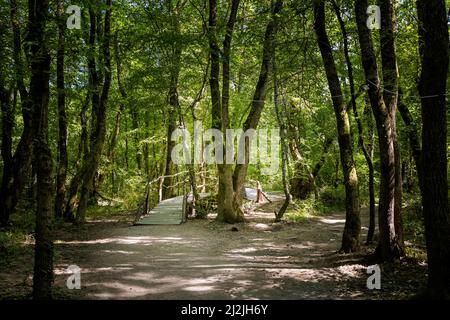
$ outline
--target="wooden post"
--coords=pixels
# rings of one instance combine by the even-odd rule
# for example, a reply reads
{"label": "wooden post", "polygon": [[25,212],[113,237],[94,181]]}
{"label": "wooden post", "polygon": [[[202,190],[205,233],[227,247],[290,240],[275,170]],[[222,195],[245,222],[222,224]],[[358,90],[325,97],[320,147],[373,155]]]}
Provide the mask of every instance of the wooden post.
{"label": "wooden post", "polygon": [[147,185],[145,199],[143,214],[141,215],[145,215],[148,214],[149,202],[150,193],[151,187],[150,185]]}
{"label": "wooden post", "polygon": [[159,187],[158,202],[161,202],[162,200],[162,192],[163,186],[164,176],[161,176],[160,179]]}
{"label": "wooden post", "polygon": [[256,199],[256,203],[260,203],[264,202],[264,201],[262,193],[262,187],[259,181],[257,181],[256,186],[256,194],[257,192]]}
{"label": "wooden post", "polygon": [[186,181],[184,181],[183,188],[184,191],[182,207],[182,223],[186,221],[187,219],[187,209],[186,211],[187,203],[187,194]]}

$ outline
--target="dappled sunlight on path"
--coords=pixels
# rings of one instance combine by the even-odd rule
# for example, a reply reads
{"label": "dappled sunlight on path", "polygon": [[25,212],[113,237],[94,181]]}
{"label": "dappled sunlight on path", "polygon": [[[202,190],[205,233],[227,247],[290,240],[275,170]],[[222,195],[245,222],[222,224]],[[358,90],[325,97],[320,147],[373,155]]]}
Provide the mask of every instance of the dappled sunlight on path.
{"label": "dappled sunlight on path", "polygon": [[344,222],[342,214],[314,218],[304,223],[289,222],[273,223],[273,216],[260,214],[256,220],[249,219],[249,223],[236,225],[238,232],[233,232],[230,225],[217,223],[211,220],[194,220],[182,225],[152,226],[131,226],[120,224],[114,226],[97,224],[88,227],[84,238],[60,239],[54,243],[57,251],[62,253],[57,265],[56,285],[64,291],[66,278],[65,268],[72,263],[81,267],[82,288],[79,292],[81,297],[91,299],[318,299],[362,297],[366,291],[365,267],[351,258],[346,261],[346,256],[337,254]]}

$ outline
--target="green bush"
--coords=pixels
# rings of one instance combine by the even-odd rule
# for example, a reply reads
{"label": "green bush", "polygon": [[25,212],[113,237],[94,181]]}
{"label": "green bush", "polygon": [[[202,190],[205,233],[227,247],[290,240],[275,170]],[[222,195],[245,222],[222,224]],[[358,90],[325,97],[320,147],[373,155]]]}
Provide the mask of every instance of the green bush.
{"label": "green bush", "polygon": [[411,199],[406,199],[404,202],[405,206],[403,209],[403,217],[404,231],[407,237],[413,242],[420,245],[425,245],[425,234],[422,209],[421,199],[419,195],[418,197]]}
{"label": "green bush", "polygon": [[345,205],[345,197],[346,199],[344,186],[340,185],[339,186],[335,188],[330,186],[323,187],[320,191],[320,200],[324,206],[334,208],[338,208],[336,209],[343,208]]}

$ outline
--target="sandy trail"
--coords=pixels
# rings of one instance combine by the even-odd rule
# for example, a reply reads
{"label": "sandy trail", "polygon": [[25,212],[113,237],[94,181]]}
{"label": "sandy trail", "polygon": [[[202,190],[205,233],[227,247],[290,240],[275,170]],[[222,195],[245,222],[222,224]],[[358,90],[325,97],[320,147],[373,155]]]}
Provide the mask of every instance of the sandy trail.
{"label": "sandy trail", "polygon": [[84,233],[74,238],[63,238],[56,243],[56,250],[61,253],[57,266],[56,286],[64,290],[67,277],[63,270],[73,263],[81,268],[82,289],[78,291],[82,298],[95,299],[318,299],[363,297],[367,293],[365,267],[358,262],[358,256],[336,254],[339,248],[344,222],[344,214],[336,214],[300,223],[271,223],[274,214],[259,212],[248,215],[249,223],[237,225],[238,231],[232,231],[230,225],[216,223],[212,220],[201,221],[191,220],[182,225],[170,226],[132,226],[99,222],[94,222],[87,225]]}
{"label": "sandy trail", "polygon": [[[426,282],[426,265],[401,261],[395,264],[382,266],[382,290],[367,290],[366,257],[368,250],[365,246],[359,254],[338,254],[344,223],[344,213],[312,218],[298,223],[289,222],[273,223],[273,210],[280,202],[258,208],[247,216],[248,223],[235,225],[239,231],[232,231],[232,225],[218,223],[213,220],[190,220],[183,225],[148,226],[133,226],[124,221],[124,215],[111,216],[111,220],[92,221],[81,227],[67,225],[57,230],[55,245],[55,298],[60,299],[387,299],[402,299],[412,297]],[[0,299],[29,297],[32,285],[33,257],[33,246],[30,242],[8,260],[0,263]],[[65,283],[70,275],[65,270],[70,264],[81,267],[81,290],[69,290]],[[367,210],[362,210],[362,225],[367,226]],[[363,227],[361,241],[368,230]]]}

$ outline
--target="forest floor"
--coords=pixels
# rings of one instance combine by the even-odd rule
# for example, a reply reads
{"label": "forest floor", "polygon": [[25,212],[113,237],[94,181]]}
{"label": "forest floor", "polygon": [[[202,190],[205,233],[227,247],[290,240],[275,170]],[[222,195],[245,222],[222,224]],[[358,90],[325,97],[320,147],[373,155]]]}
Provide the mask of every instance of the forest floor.
{"label": "forest floor", "polygon": [[[346,214],[341,212],[323,216],[313,217],[301,222],[287,222],[273,223],[274,211],[282,202],[258,206],[246,216],[248,223],[235,225],[237,231],[232,230],[233,226],[216,222],[212,218],[205,220],[190,220],[183,225],[145,226],[131,226],[128,215],[111,216],[107,219],[92,220],[81,228],[68,225],[58,228],[55,243],[55,296],[62,299],[406,299],[411,298],[425,285],[426,264],[409,258],[390,264],[381,265],[381,290],[368,290],[366,286],[368,261],[366,257],[374,248],[365,246],[359,254],[338,254]],[[20,247],[21,253],[16,253],[14,257],[0,262],[0,299],[29,297],[32,280],[32,245],[29,243]],[[70,275],[65,270],[70,264],[81,267],[81,290],[68,290],[65,281]],[[363,225],[366,226],[368,211],[362,210]]]}

